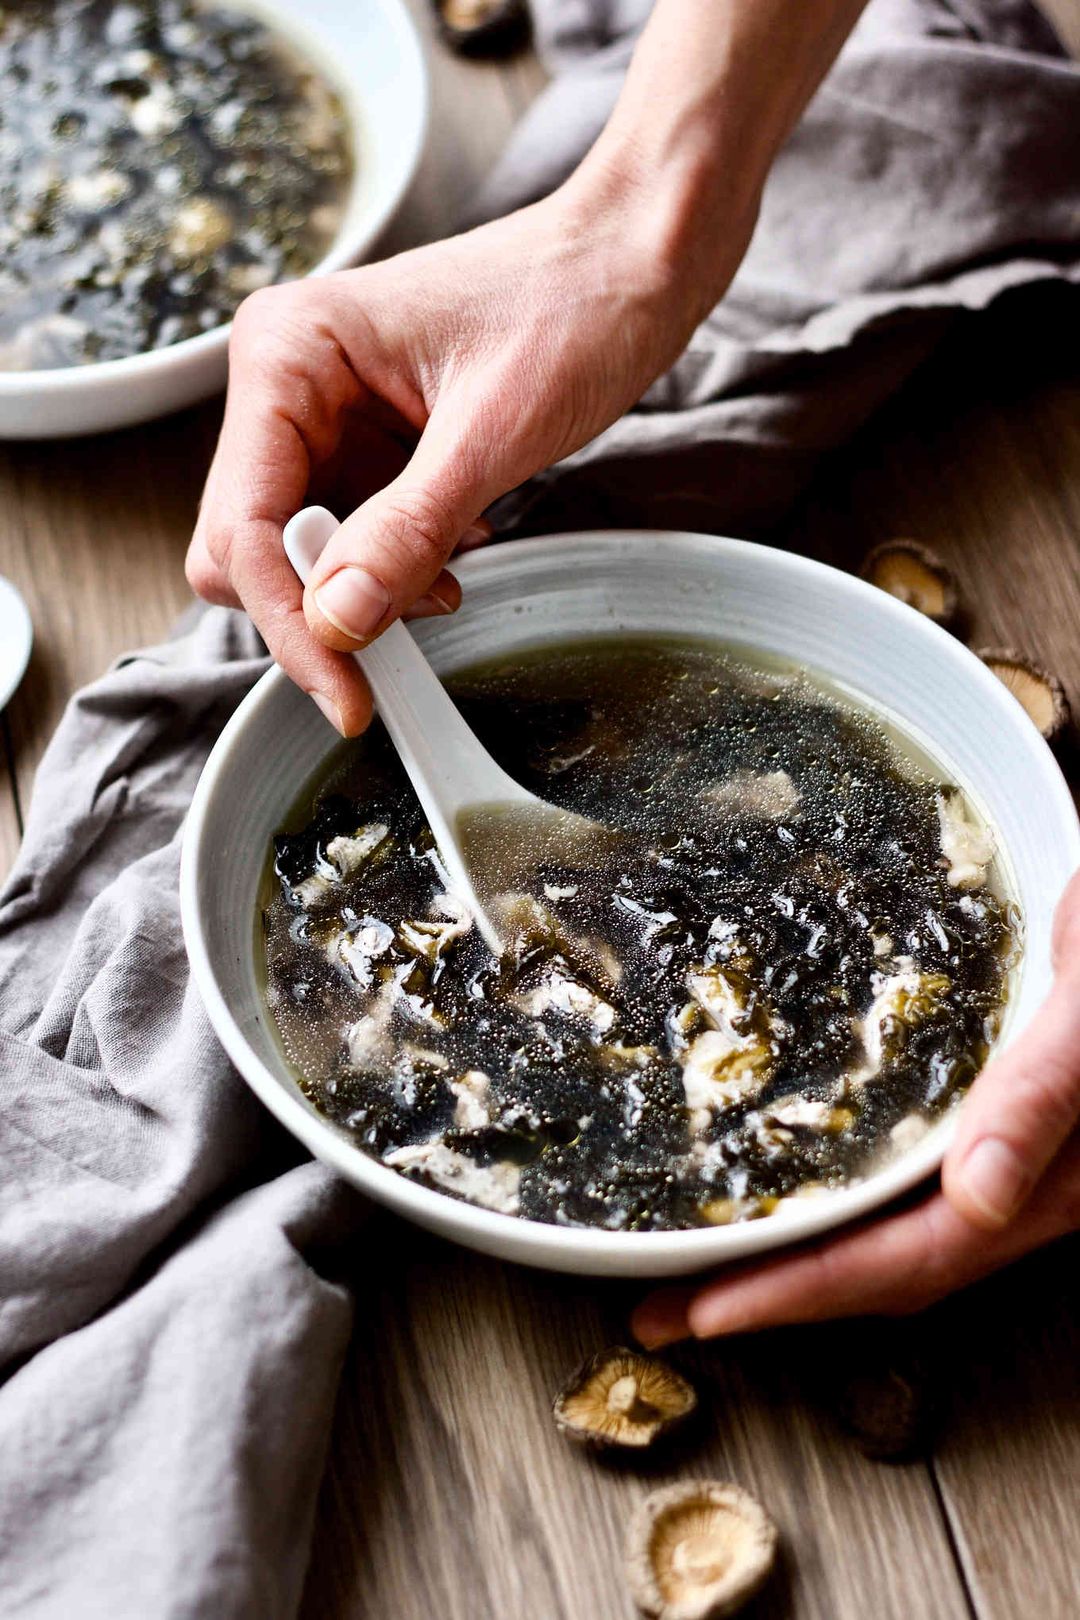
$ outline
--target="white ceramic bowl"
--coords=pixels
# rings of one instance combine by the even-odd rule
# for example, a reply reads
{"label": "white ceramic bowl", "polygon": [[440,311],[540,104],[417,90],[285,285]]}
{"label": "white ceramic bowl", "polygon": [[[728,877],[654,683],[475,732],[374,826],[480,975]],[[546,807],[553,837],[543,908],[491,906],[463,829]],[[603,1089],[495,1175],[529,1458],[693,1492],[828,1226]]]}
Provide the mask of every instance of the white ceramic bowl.
{"label": "white ceramic bowl", "polygon": [[[417,34],[402,0],[228,0],[231,6],[254,14],[295,43],[322,71],[342,98],[354,133],[358,168],[339,230],[325,257],[309,273],[322,274],[357,263],[378,237],[403,199],[418,164],[426,134],[429,92],[427,69]],[[167,347],[91,365],[23,372],[0,372],[0,439],[57,438],[107,431],[146,421],[209,397],[225,385],[229,323]]]}
{"label": "white ceramic bowl", "polygon": [[[715,638],[791,658],[863,694],[942,760],[996,829],[1026,921],[1026,947],[1001,1041],[1008,1041],[1027,1023],[1049,984],[1052,909],[1080,855],[1080,829],[1069,792],[1051,753],[1018,703],[971,652],[916,611],[851,576],[797,556],[740,541],[657,531],[614,531],[523,541],[469,554],[458,565],[465,601],[457,616],[423,621],[413,631],[438,670],[451,671],[495,654],[573,639],[651,631]],[[871,1210],[936,1170],[956,1119],[947,1115],[913,1150],[862,1182],[789,1205],[766,1219],[704,1230],[630,1234],[560,1227],[493,1213],[408,1181],[365,1154],[303,1098],[285,1061],[260,991],[254,911],[269,840],[337,739],[310,702],[277,670],[272,670],[240,705],[212,752],[193,799],[184,842],[181,889],[184,930],[194,975],[217,1034],[237,1067],[273,1113],[312,1151],[357,1187],[426,1227],[478,1249],[521,1262],[572,1272],[644,1276],[684,1273],[801,1239]]]}

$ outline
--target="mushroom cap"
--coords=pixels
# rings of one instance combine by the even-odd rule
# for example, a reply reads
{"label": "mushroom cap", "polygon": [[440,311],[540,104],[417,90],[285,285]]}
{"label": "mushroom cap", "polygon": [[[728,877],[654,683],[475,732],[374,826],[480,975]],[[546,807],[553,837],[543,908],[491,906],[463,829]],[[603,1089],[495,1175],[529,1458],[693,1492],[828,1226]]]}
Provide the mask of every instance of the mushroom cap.
{"label": "mushroom cap", "polygon": [[644,1448],[685,1418],[697,1407],[697,1393],[681,1375],[657,1358],[644,1355],[617,1345],[597,1353],[583,1364],[554,1399],[553,1414],[557,1427],[569,1437],[601,1446]]}
{"label": "mushroom cap", "polygon": [[734,1613],[760,1589],[775,1562],[777,1528],[756,1500],[736,1484],[698,1480],[661,1489],[644,1498],[631,1523],[627,1545],[627,1576],[632,1596],[640,1609],[654,1620],[716,1620]]}
{"label": "mushroom cap", "polygon": [[958,594],[954,576],[940,557],[930,549],[913,540],[898,539],[880,544],[869,553],[862,568],[862,577],[944,626],[956,619],[958,608]]}
{"label": "mushroom cap", "polygon": [[924,1369],[910,1365],[897,1365],[860,1372],[850,1379],[839,1397],[839,1415],[844,1426],[856,1439],[865,1456],[880,1460],[899,1460],[912,1456],[925,1442],[932,1413],[932,1400]]}
{"label": "mushroom cap", "polygon": [[509,53],[523,43],[528,33],[528,14],[523,0],[435,0],[435,9],[443,37],[451,47],[466,54],[495,56]]}
{"label": "mushroom cap", "polygon": [[979,649],[978,655],[1018,700],[1047,741],[1057,737],[1071,721],[1070,708],[1061,680],[1020,652],[1007,648]]}

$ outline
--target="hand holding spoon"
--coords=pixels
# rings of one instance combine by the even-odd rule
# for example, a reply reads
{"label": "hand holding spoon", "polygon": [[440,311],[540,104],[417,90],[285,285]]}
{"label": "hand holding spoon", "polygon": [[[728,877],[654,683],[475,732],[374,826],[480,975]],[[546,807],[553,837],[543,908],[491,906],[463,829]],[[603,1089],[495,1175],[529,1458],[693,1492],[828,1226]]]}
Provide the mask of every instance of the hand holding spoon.
{"label": "hand holding spoon", "polygon": [[[403,622],[396,621],[371,644],[352,653],[372,691],[379,714],[400,757],[427,818],[455,896],[469,908],[487,944],[498,957],[507,942],[491,903],[519,878],[534,871],[540,860],[577,858],[618,836],[599,824],[549,804],[524,789],[500,767],[469,728]],[[284,530],[284,550],[304,584],[338,522],[328,510],[312,505],[293,517]]]}

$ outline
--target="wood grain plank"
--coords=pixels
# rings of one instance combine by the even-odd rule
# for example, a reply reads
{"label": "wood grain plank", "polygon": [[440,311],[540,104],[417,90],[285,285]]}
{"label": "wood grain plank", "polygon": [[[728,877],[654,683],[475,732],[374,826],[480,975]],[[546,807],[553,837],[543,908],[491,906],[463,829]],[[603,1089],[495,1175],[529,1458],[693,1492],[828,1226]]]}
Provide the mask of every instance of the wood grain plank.
{"label": "wood grain plank", "polygon": [[217,405],[141,429],[74,442],[6,444],[0,448],[0,569],[24,592],[35,627],[35,648],[27,675],[7,710],[21,801],[27,805],[38,760],[72,690],[99,675],[122,650],[159,640],[191,597],[183,576],[183,557],[216,427]]}
{"label": "wood grain plank", "polygon": [[21,832],[15,812],[14,801],[9,783],[5,781],[0,786],[0,885],[14,864],[21,842]]}
{"label": "wood grain plank", "polygon": [[509,100],[518,116],[524,112],[548,82],[548,74],[535,52],[527,50],[511,58],[503,67],[502,76]]}
{"label": "wood grain plank", "polygon": [[951,1304],[943,1319],[953,1365],[954,1411],[936,1458],[936,1469],[956,1542],[980,1620],[1013,1620],[1035,1614],[1046,1620],[1071,1620],[1080,1610],[1080,1503],[1076,1485],[1080,1454],[1080,1313],[1077,1309],[1075,1281],[1080,1263],[1080,1241],[1071,1238]]}
{"label": "wood grain plank", "polygon": [[1080,435],[1080,376],[1052,375],[1060,323],[1073,319],[1072,297],[1049,290],[1040,307],[988,315],[976,329],[965,323],[940,357],[831,468],[784,532],[787,542],[843,566],[857,568],[866,552],[881,539],[911,536],[936,549],[955,571],[968,612],[966,635],[972,645],[1013,644],[1056,668],[1080,713]]}
{"label": "wood grain plank", "polygon": [[358,1326],[345,1373],[304,1610],[305,1620],[417,1620],[435,1613],[446,1620],[627,1620],[635,1613],[622,1579],[622,1550],[628,1516],[647,1488],[680,1477],[736,1478],[766,1502],[781,1527],[784,1549],[779,1572],[752,1612],[761,1620],[797,1615],[812,1620],[962,1620],[968,1610],[925,1468],[919,1464],[887,1470],[867,1461],[821,1412],[808,1391],[822,1379],[821,1355],[859,1357],[859,1326],[681,1351],[677,1358],[702,1392],[704,1411],[699,1431],[654,1465],[609,1463],[559,1437],[550,1418],[551,1397],[578,1360],[624,1335],[630,1293],[622,1287],[531,1272],[462,1253],[378,1214],[357,1276]]}
{"label": "wood grain plank", "polygon": [[1039,7],[1052,23],[1066,48],[1075,57],[1080,57],[1080,0],[1038,0]]}

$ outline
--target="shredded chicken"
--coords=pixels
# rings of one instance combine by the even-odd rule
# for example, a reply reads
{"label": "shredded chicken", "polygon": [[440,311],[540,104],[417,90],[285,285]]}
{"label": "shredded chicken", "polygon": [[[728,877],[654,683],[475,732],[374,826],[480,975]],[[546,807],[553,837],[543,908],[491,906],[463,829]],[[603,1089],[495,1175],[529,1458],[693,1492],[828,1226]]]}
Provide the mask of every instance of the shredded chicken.
{"label": "shredded chicken", "polygon": [[587,1020],[597,1034],[606,1034],[616,1021],[616,1009],[586,984],[557,968],[552,968],[538,984],[514,998],[516,1005],[529,1016],[540,1017],[550,1010]]}
{"label": "shredded chicken", "polygon": [[692,1131],[704,1129],[715,1113],[757,1095],[766,1083],[774,1061],[771,1034],[777,1031],[777,1020],[767,1017],[770,1036],[761,1031],[762,1015],[753,1020],[743,991],[721,967],[714,966],[688,975],[687,984],[693,1000],[668,1023],[676,1050],[680,1050],[692,1031],[696,1013],[702,1014],[712,1027],[693,1037],[685,1048],[682,1077]]}
{"label": "shredded chicken", "polygon": [[838,1109],[830,1102],[820,1099],[791,1096],[778,1099],[764,1110],[767,1119],[783,1127],[808,1129],[819,1131],[832,1131],[843,1128],[853,1118],[847,1110]]}
{"label": "shredded chicken", "polygon": [[690,1123],[693,1130],[704,1130],[715,1113],[757,1095],[766,1083],[771,1065],[771,1053],[768,1045],[755,1035],[737,1036],[717,1030],[707,1030],[691,1042],[684,1059],[682,1077],[686,1103],[691,1115]]}
{"label": "shredded chicken", "polygon": [[863,1047],[864,1061],[849,1077],[851,1083],[862,1085],[879,1074],[885,1060],[885,1046],[890,1026],[895,1022],[915,1026],[924,1021],[938,1008],[950,982],[944,975],[921,972],[912,965],[910,958],[897,958],[901,970],[891,974],[878,973],[873,976],[874,999],[867,1013],[854,1023],[854,1032]]}
{"label": "shredded chicken", "polygon": [[956,790],[946,790],[937,795],[937,808],[943,857],[948,864],[947,878],[951,886],[965,889],[979,887],[985,883],[988,867],[996,849],[991,830],[977,819],[961,793]]}
{"label": "shredded chicken", "polygon": [[397,1148],[385,1155],[383,1161],[387,1166],[399,1170],[415,1169],[424,1173],[438,1186],[480,1206],[509,1215],[517,1215],[519,1207],[521,1170],[519,1166],[504,1161],[486,1165],[480,1164],[440,1140]]}
{"label": "shredded chicken", "polygon": [[388,836],[389,829],[386,823],[378,822],[361,827],[353,836],[340,835],[331,840],[326,849],[326,857],[342,879],[352,877]]}
{"label": "shredded chicken", "polygon": [[724,781],[709,788],[702,796],[706,802],[720,809],[776,821],[788,819],[796,813],[801,803],[801,793],[788,773],[783,770],[766,773],[756,773],[745,769],[736,771]]}
{"label": "shredded chicken", "polygon": [[292,890],[292,896],[307,911],[318,905],[338,884],[352,877],[388,836],[389,828],[385,823],[373,823],[360,829],[351,837],[341,835],[331,840],[325,851],[325,858],[317,864],[315,870]]}
{"label": "shredded chicken", "polygon": [[454,1123],[457,1128],[470,1130],[481,1129],[491,1123],[490,1077],[482,1070],[472,1068],[450,1083],[450,1090],[455,1099]]}
{"label": "shredded chicken", "polygon": [[361,988],[370,988],[374,981],[375,963],[386,954],[393,942],[394,932],[387,924],[372,916],[364,916],[359,928],[334,935],[326,949],[330,960],[342,962]]}

